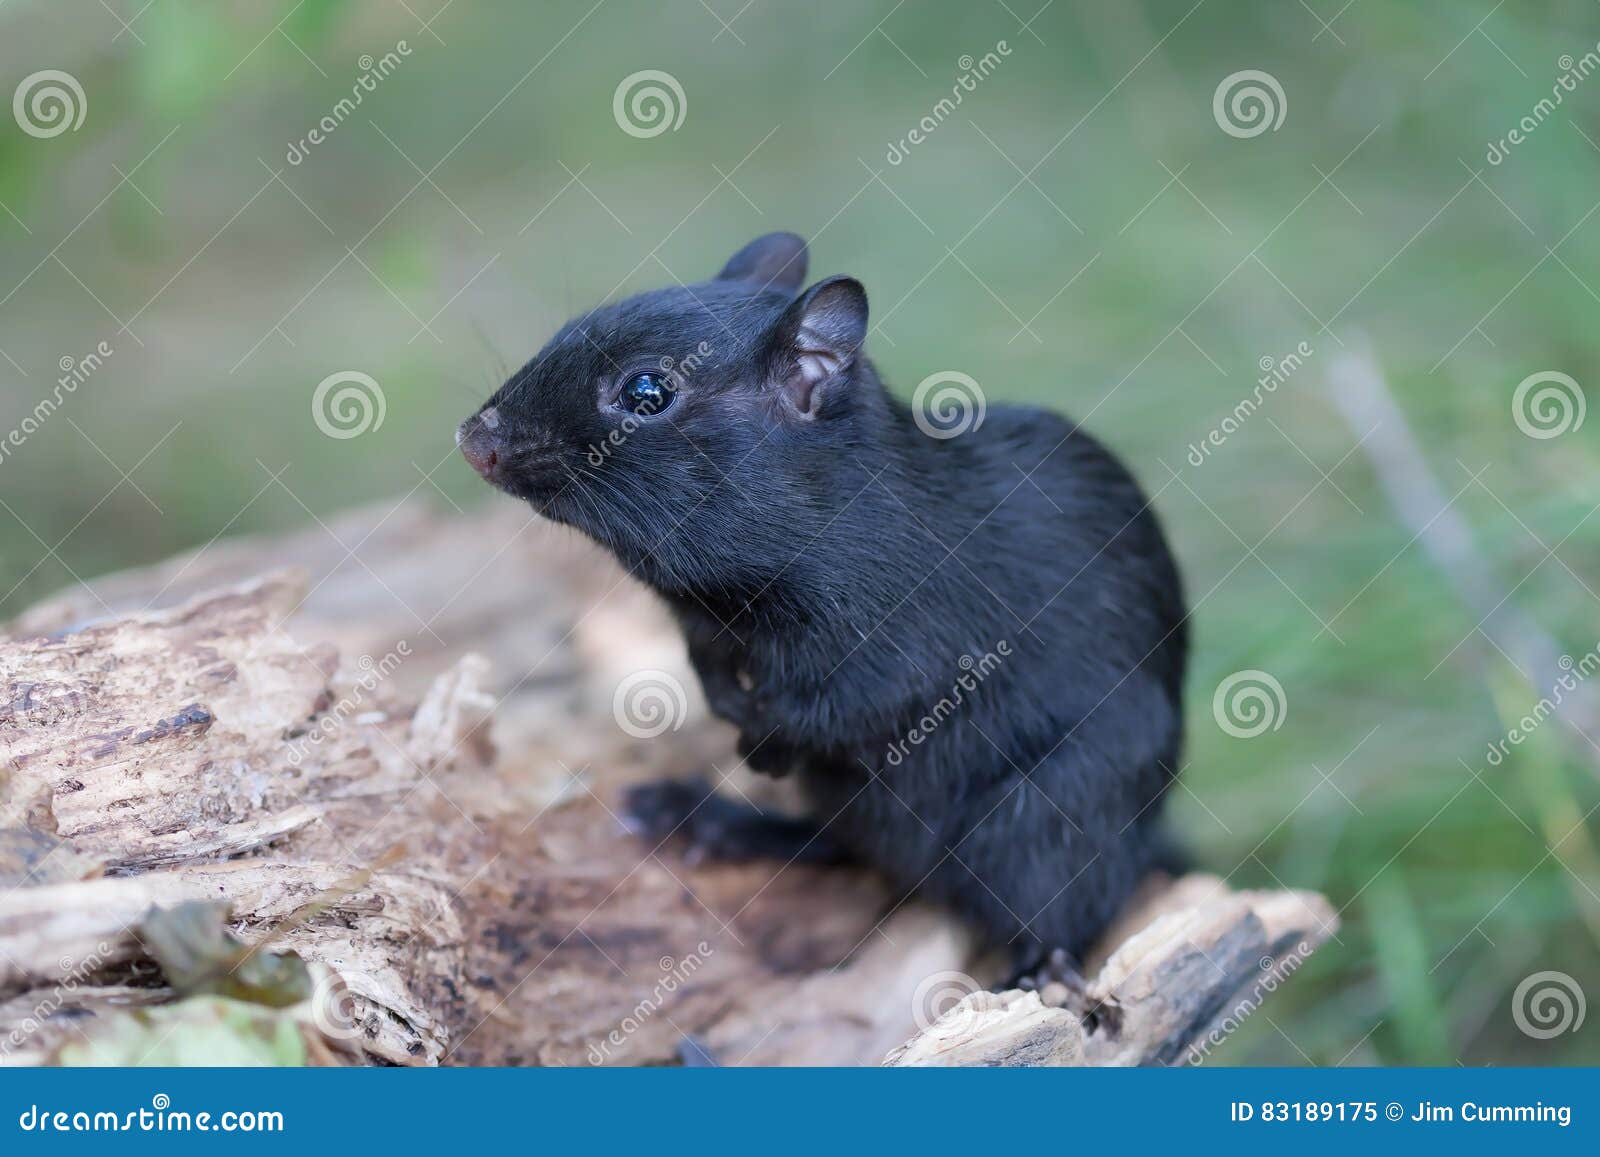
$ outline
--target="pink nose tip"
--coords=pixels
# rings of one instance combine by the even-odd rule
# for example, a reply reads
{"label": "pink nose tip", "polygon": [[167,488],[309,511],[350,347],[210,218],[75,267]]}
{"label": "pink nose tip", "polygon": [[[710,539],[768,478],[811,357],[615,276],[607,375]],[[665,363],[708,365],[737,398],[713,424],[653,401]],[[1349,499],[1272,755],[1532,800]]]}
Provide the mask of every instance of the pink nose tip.
{"label": "pink nose tip", "polygon": [[498,437],[477,415],[462,424],[456,435],[458,446],[463,456],[476,472],[486,479],[492,479],[500,460]]}

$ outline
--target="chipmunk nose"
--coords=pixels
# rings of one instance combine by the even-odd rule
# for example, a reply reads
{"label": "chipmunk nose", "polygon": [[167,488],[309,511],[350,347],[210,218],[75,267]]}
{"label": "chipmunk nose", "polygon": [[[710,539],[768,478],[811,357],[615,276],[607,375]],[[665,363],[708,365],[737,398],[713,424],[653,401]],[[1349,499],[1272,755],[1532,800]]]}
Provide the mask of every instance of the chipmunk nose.
{"label": "chipmunk nose", "polygon": [[503,445],[494,428],[498,425],[497,417],[492,408],[471,416],[459,426],[456,432],[456,442],[463,456],[476,472],[485,479],[492,481],[496,474],[502,454]]}

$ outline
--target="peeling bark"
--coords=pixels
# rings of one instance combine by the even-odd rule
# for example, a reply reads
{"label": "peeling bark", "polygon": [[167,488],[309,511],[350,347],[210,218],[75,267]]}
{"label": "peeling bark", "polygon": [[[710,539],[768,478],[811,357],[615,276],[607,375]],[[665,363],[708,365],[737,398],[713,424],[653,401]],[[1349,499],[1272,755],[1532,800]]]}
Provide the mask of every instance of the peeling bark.
{"label": "peeling bark", "polygon": [[[657,603],[597,552],[511,506],[449,519],[407,503],[292,536],[236,540],[148,569],[111,576],[33,607],[0,633],[0,1062],[45,1062],[176,997],[138,932],[152,911],[191,901],[225,902],[229,936],[261,953],[298,955],[317,982],[311,1005],[277,1012],[304,1027],[307,1058],[321,1062],[619,1064],[672,1062],[688,1038],[727,1064],[876,1064],[916,1028],[915,1004],[929,976],[959,974],[972,989],[996,979],[965,929],[921,901],[900,904],[870,872],[805,865],[687,865],[674,845],[653,848],[625,832],[615,814],[619,790],[639,779],[716,770],[779,807],[783,787],[737,770],[731,729],[708,718],[676,633]],[[1334,925],[1325,901],[1297,893],[1238,894],[1194,876],[1152,896],[1114,928],[1089,992],[1091,1018],[1016,993],[968,997],[966,1034],[941,1021],[896,1051],[893,1063],[1171,1063],[1228,1017],[1259,979],[1261,957],[1314,948]],[[649,741],[628,737],[612,719],[612,695],[623,676],[647,666],[668,672],[685,687],[691,709],[679,727]],[[196,1015],[218,1020],[215,996],[196,1000]]]}

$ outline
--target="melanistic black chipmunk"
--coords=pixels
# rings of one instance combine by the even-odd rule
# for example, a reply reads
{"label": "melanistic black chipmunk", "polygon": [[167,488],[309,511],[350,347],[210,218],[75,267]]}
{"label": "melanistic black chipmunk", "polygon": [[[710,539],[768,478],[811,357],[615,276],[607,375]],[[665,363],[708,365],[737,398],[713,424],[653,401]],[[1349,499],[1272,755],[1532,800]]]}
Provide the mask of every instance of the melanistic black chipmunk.
{"label": "melanistic black chipmunk", "polygon": [[640,294],[570,321],[457,432],[462,453],[488,481],[600,542],[671,605],[713,710],[739,727],[741,755],[758,771],[798,774],[813,821],[775,818],[691,784],[636,788],[626,804],[652,835],[680,832],[710,856],[865,861],[908,888],[945,900],[1025,961],[1057,948],[1079,957],[1149,869],[1164,861],[1156,814],[1180,758],[1186,631],[1180,577],[1148,502],[1119,460],[1066,419],[1042,409],[996,405],[954,437],[889,394],[863,352],[869,309],[861,283],[834,276],[801,291],[808,258],[801,238],[779,232],[751,242],[712,281]]}

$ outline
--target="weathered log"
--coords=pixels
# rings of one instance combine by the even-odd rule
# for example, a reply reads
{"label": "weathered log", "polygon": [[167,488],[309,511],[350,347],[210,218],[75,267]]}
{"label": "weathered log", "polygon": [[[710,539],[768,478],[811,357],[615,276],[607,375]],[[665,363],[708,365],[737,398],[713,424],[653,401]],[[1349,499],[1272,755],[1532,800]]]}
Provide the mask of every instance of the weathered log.
{"label": "weathered log", "polygon": [[1010,990],[1002,993],[976,992],[964,996],[927,1029],[889,1054],[884,1064],[895,1067],[1020,1066],[1062,1066],[1083,1064],[1085,1033],[1080,1017],[1065,1009],[1046,1006],[1038,993]]}
{"label": "weathered log", "polygon": [[[199,900],[226,905],[230,971],[277,953],[310,963],[311,1000],[245,1018],[270,1037],[272,1017],[289,1018],[303,1037],[305,1060],[425,1063],[664,1063],[691,1049],[730,1064],[874,1064],[918,1027],[939,1027],[930,992],[959,997],[997,978],[960,924],[921,901],[901,903],[869,872],[796,864],[688,865],[675,845],[652,846],[627,833],[615,814],[618,791],[641,778],[699,773],[781,807],[779,788],[738,769],[731,729],[707,717],[675,632],[656,602],[595,550],[505,504],[480,515],[440,517],[409,501],[392,510],[360,511],[301,535],[224,542],[156,567],[108,577],[30,608],[0,635],[0,1059],[16,1061],[157,1056],[187,1022],[224,1023],[238,985],[184,986],[152,957],[151,914]],[[1313,949],[1334,923],[1325,903],[1299,894],[1238,894],[1193,877],[1151,900],[1112,931],[1083,1016],[1018,996],[973,1000],[994,1025],[966,1042],[948,1031],[897,1050],[895,1063],[1162,1063],[1181,1059],[1257,980],[1261,956]],[[683,708],[657,736],[641,739],[617,726],[612,700],[624,678],[647,668],[683,689]]]}
{"label": "weathered log", "polygon": [[891,1065],[1033,1065],[1046,1063],[1105,1065],[1161,1065],[1201,1061],[1269,994],[1288,979],[1336,927],[1336,916],[1322,896],[1303,892],[1230,892],[1220,879],[1197,873],[1149,890],[1106,936],[1116,947],[1081,993],[1058,988],[1073,1011],[1047,1007],[1035,993],[978,993],[965,997],[886,1060]]}

